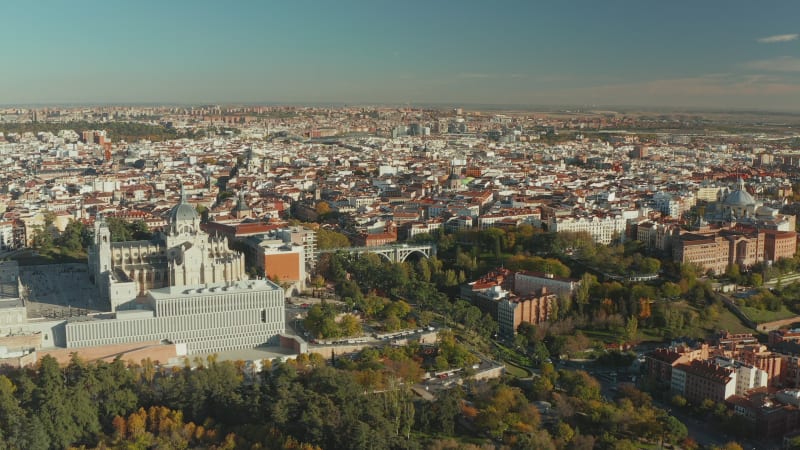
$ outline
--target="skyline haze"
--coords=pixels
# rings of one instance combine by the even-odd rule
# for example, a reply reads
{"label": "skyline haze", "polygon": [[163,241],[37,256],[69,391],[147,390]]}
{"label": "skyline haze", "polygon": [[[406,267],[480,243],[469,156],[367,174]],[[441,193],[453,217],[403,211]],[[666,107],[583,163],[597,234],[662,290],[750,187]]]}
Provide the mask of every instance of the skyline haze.
{"label": "skyline haze", "polygon": [[333,3],[311,2],[274,3],[249,1],[230,4],[179,1],[162,4],[150,1],[132,3],[84,1],[73,4],[57,2],[8,4],[0,37],[6,44],[6,82],[0,85],[0,104],[169,103],[450,104],[632,106],[682,108],[800,110],[800,42],[795,18],[800,16],[800,5],[790,2],[772,2],[766,6],[749,2],[657,3],[646,4],[611,1],[600,7],[594,1],[534,3],[511,1],[498,4],[470,1],[455,4],[415,2],[403,3],[353,1]]}

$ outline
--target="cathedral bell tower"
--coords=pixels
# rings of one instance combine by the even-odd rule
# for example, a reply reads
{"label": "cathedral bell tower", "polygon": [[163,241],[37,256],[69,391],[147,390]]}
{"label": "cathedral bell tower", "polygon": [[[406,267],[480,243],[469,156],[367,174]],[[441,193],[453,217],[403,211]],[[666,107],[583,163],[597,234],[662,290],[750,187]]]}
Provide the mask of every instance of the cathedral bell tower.
{"label": "cathedral bell tower", "polygon": [[111,270],[111,263],[112,259],[111,250],[111,234],[108,226],[103,217],[98,217],[94,226],[94,243],[88,254],[89,264],[89,274],[95,284],[98,288],[102,298],[107,298],[109,291],[109,277]]}
{"label": "cathedral bell tower", "polygon": [[97,272],[100,274],[110,271],[111,269],[108,265],[111,261],[111,235],[110,230],[104,218],[100,218],[95,225],[95,244],[97,256]]}

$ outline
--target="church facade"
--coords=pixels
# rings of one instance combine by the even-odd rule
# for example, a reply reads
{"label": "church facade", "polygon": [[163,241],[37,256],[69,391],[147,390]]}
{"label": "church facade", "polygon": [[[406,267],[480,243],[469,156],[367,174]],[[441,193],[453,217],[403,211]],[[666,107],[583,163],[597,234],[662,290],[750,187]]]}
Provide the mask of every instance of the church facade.
{"label": "church facade", "polygon": [[235,282],[247,279],[244,255],[229,249],[227,238],[209,235],[200,229],[200,219],[195,209],[186,200],[185,196],[181,194],[181,202],[171,210],[167,230],[155,235],[152,240],[119,242],[112,242],[109,228],[102,218],[97,220],[95,226],[95,241],[89,252],[89,274],[99,291],[102,299],[109,301],[112,311],[122,308],[137,298],[142,298],[152,289]]}

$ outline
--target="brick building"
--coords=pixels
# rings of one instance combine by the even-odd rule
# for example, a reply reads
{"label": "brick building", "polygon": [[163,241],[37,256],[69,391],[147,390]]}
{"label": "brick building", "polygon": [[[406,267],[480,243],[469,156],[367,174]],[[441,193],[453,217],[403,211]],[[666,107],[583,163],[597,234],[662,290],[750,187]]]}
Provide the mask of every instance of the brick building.
{"label": "brick building", "polygon": [[546,288],[542,288],[538,293],[523,297],[508,297],[499,301],[497,307],[497,317],[500,335],[507,337],[513,337],[520,324],[526,322],[535,325],[546,321],[552,318],[557,300],[556,295],[548,292]]}
{"label": "brick building", "polygon": [[483,311],[495,318],[498,322],[500,334],[506,337],[513,337],[517,329],[522,322],[538,324],[551,319],[556,309],[557,295],[544,286],[534,289],[526,283],[523,290],[518,289],[516,280],[519,273],[503,268],[497,268],[479,279],[461,287],[461,296],[466,298]]}
{"label": "brick building", "polygon": [[706,344],[702,344],[696,347],[691,347],[685,344],[664,348],[659,348],[649,353],[645,357],[645,366],[647,375],[653,380],[662,384],[670,385],[674,367],[680,364],[685,364],[695,360],[704,360],[709,358],[709,346]]}
{"label": "brick building", "polygon": [[698,405],[707,399],[720,403],[736,394],[736,371],[730,367],[724,367],[712,361],[695,360],[688,363],[682,363],[673,367],[671,381],[671,389],[674,394],[682,395],[690,402]]}
{"label": "brick building", "polygon": [[758,263],[792,257],[795,253],[797,241],[797,233],[792,231],[763,230],[740,226],[735,228],[719,229],[706,228],[695,232],[683,232],[677,231],[673,239],[673,258],[675,262],[697,264],[705,270],[710,270],[717,274],[724,273],[728,266],[736,264],[743,268],[748,268]]}

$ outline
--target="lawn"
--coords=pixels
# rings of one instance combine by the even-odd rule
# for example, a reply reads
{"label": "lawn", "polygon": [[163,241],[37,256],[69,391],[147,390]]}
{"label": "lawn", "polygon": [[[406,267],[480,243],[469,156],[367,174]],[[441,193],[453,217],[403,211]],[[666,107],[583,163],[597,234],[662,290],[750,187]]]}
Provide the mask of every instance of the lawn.
{"label": "lawn", "polygon": [[764,323],[794,317],[796,314],[788,310],[785,306],[781,305],[781,309],[777,311],[764,310],[746,306],[740,306],[740,309],[752,320],[758,323]]}
{"label": "lawn", "polygon": [[665,339],[663,335],[657,329],[649,328],[641,329],[640,328],[638,336],[640,342],[661,342]]}
{"label": "lawn", "polygon": [[610,331],[604,330],[600,330],[580,329],[579,331],[584,335],[589,338],[593,340],[597,340],[601,341],[605,344],[615,343],[619,343],[621,339],[622,339],[620,335]]}
{"label": "lawn", "polygon": [[518,367],[507,361],[506,362],[506,373],[514,377],[519,378],[526,378],[531,376],[530,372],[520,367]]}
{"label": "lawn", "polygon": [[19,265],[23,266],[34,265],[57,264],[72,263],[87,263],[87,257],[85,252],[74,252],[62,251],[61,249],[53,248],[54,249],[36,251],[32,250],[23,251],[11,257],[11,259],[18,261]]}
{"label": "lawn", "polygon": [[712,331],[721,330],[726,330],[732,333],[752,333],[753,331],[741,322],[741,320],[726,308],[721,308],[720,311],[719,318],[715,324]]}

